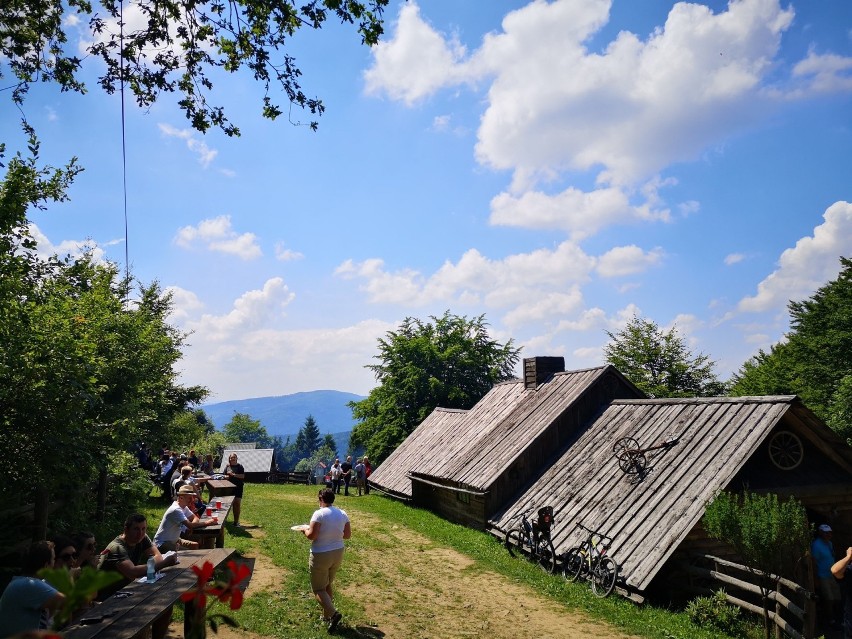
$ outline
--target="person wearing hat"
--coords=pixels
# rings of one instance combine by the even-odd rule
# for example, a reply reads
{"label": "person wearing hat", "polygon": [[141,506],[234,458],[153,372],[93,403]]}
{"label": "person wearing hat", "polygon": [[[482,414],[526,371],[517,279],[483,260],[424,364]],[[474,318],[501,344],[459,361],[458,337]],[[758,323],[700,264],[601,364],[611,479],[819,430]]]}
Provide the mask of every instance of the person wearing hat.
{"label": "person wearing hat", "polygon": [[811,545],[811,553],[815,567],[816,589],[821,607],[820,614],[818,620],[823,630],[838,627],[839,611],[841,596],[839,586],[832,573],[832,567],[835,563],[834,547],[831,540],[833,532],[831,527],[827,524],[820,524],[817,529],[817,535]]}
{"label": "person wearing hat", "polygon": [[196,528],[204,527],[216,523],[213,518],[199,518],[190,508],[196,496],[196,491],[192,485],[182,485],[177,491],[176,499],[164,514],[154,538],[154,544],[161,553],[177,549],[178,546],[185,548],[198,548],[198,543],[180,537],[182,530],[192,530]]}

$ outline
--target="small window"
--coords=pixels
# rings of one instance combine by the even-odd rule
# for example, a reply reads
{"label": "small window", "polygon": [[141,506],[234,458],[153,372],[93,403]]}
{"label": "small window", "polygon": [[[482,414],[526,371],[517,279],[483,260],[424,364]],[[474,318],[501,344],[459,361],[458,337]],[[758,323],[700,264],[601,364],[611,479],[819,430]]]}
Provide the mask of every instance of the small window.
{"label": "small window", "polygon": [[804,450],[801,440],[795,433],[785,430],[781,430],[774,434],[769,441],[768,448],[769,457],[774,465],[781,470],[792,470],[799,466],[803,460]]}
{"label": "small window", "polygon": [[457,497],[457,500],[463,503],[468,504],[470,503],[470,497],[469,493],[463,492],[458,492],[456,493]]}

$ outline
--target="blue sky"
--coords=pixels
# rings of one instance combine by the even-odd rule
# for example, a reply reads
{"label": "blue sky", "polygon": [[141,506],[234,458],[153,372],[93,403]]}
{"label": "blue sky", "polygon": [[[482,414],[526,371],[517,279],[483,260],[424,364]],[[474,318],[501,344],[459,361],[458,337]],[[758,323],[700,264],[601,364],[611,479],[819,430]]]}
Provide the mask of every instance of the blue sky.
{"label": "blue sky", "polygon": [[[145,282],[156,280],[174,292],[174,324],[191,333],[181,366],[183,382],[209,386],[212,402],[328,388],[365,395],[376,382],[368,369],[380,338],[407,316],[485,314],[493,336],[523,346],[522,356],[564,355],[568,369],[600,365],[603,345],[635,314],[679,330],[695,353],[708,353],[725,379],[749,357],[784,337],[789,299],[803,299],[839,273],[839,255],[852,256],[852,6],[848,0],[783,3],[761,0],[701,4],[589,0],[534,2],[436,0],[390,4],[383,43],[368,50],[352,30],[330,25],[319,32],[298,34],[290,50],[304,71],[303,88],[327,104],[318,130],[260,118],[261,89],[246,74],[217,78],[215,97],[242,131],[240,139],[194,132],[168,95],[147,112],[127,103],[128,248],[133,275]],[[60,164],[75,154],[86,169],[71,189],[71,202],[31,215],[43,251],[73,252],[88,241],[102,257],[125,265],[119,98],[101,93],[91,66],[88,95],[61,94],[49,85],[32,88],[23,111],[40,134],[44,159]],[[18,115],[5,93],[0,134],[11,150],[22,147]],[[293,111],[292,120],[306,122],[310,116]]]}

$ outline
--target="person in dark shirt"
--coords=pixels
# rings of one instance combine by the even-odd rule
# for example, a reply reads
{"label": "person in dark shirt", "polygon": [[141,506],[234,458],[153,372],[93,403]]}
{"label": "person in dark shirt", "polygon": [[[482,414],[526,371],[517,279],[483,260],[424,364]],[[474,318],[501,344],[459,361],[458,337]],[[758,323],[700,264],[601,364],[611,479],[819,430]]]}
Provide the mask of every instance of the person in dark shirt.
{"label": "person in dark shirt", "polygon": [[225,469],[224,473],[228,478],[236,487],[234,499],[232,503],[232,509],[235,527],[243,527],[240,523],[241,503],[243,495],[245,474],[244,468],[241,464],[237,463],[239,457],[234,452],[229,457],[229,462]]}
{"label": "person in dark shirt", "polygon": [[345,490],[344,491],[344,495],[347,496],[349,495],[349,488],[352,478],[353,473],[352,472],[353,467],[352,462],[351,456],[347,456],[346,460],[341,466],[342,472],[342,476],[344,483]]}

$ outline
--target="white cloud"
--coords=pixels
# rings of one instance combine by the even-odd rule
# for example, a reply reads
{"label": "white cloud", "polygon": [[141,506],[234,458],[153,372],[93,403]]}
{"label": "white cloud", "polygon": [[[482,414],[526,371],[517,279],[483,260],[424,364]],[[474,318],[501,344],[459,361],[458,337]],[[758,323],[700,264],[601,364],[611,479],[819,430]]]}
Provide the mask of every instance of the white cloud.
{"label": "white cloud", "polygon": [[658,248],[646,252],[634,245],[615,247],[599,257],[596,270],[601,276],[606,278],[626,276],[642,272],[661,263],[664,255],[662,249]]}
{"label": "white cloud", "polygon": [[54,122],[58,120],[58,115],[55,109],[49,106],[44,107],[46,114],[47,120],[50,122]]}
{"label": "white cloud", "polygon": [[825,222],[815,228],[812,236],[801,238],[794,247],[784,251],[779,260],[777,269],[758,284],[757,294],[739,301],[738,310],[745,312],[759,312],[782,309],[791,300],[800,300],[810,296],[815,290],[837,276],[840,270],[839,256],[848,256],[852,245],[852,204],[844,201],[838,201],[827,209],[823,215]]}
{"label": "white cloud", "polygon": [[825,92],[852,91],[852,57],[847,57],[831,54],[820,55],[811,50],[806,58],[795,65],[793,71],[794,76],[810,80],[808,86],[804,93],[817,92]]}
{"label": "white cloud", "polygon": [[745,259],[745,255],[740,253],[734,253],[727,255],[724,259],[724,265],[730,266],[739,263]]}
{"label": "white cloud", "polygon": [[[811,53],[786,78],[778,70],[777,60],[782,36],[791,24],[795,13],[777,0],[738,0],[717,13],[698,3],[677,2],[662,25],[647,37],[622,30],[600,53],[588,50],[585,43],[609,21],[610,0],[533,2],[504,16],[501,31],[486,35],[480,47],[468,54],[453,35],[443,35],[422,19],[416,2],[403,5],[390,39],[374,48],[374,64],[366,74],[367,93],[386,95],[410,104],[443,88],[489,80],[485,112],[481,119],[475,155],[484,166],[515,171],[516,184],[523,184],[569,171],[597,171],[599,183],[610,186],[631,185],[646,179],[674,162],[697,159],[704,150],[766,117],[768,110],[793,93],[849,89],[849,58]],[[794,88],[777,89],[769,83],[779,79]],[[690,213],[698,205],[687,201],[682,212]]]}
{"label": "white cloud", "polygon": [[31,236],[37,243],[36,254],[44,259],[55,255],[63,258],[69,254],[72,258],[81,257],[84,253],[89,253],[94,261],[103,264],[106,260],[105,252],[101,246],[91,238],[83,240],[63,240],[58,244],[53,244],[35,223],[28,223],[28,229]]}
{"label": "white cloud", "polygon": [[190,248],[194,245],[200,243],[208,250],[234,255],[244,260],[249,260],[257,258],[263,254],[257,243],[257,237],[252,233],[237,234],[232,228],[230,215],[223,215],[215,218],[205,219],[196,226],[189,226],[181,227],[174,238],[174,243],[183,248]]}
{"label": "white cloud", "polygon": [[446,39],[421,19],[418,4],[411,2],[402,5],[393,36],[373,46],[374,66],[364,73],[367,94],[386,94],[393,99],[412,104],[445,85],[454,82],[453,77],[463,80],[458,68],[459,62],[465,54],[465,50],[452,36]]}
{"label": "white cloud", "polygon": [[397,326],[377,320],[365,320],[350,326],[302,329],[286,327],[283,312],[295,297],[279,277],[266,282],[262,290],[248,291],[235,301],[231,310],[224,315],[200,314],[204,306],[193,292],[171,287],[176,308],[171,317],[184,330],[191,331],[181,362],[183,382],[227,390],[228,396],[212,396],[213,401],[280,394],[329,388],[364,394],[375,385],[374,374],[363,366],[375,355],[376,341]]}
{"label": "white cloud", "polygon": [[293,261],[302,259],[304,256],[302,253],[285,248],[284,243],[280,242],[276,244],[275,249],[276,259],[280,261]]}
{"label": "white cloud", "polygon": [[159,123],[158,126],[161,132],[168,137],[172,137],[184,140],[188,148],[198,155],[199,163],[206,169],[217,155],[218,151],[209,147],[205,142],[197,137],[198,133],[192,129],[178,129],[168,124],[163,123]]}

